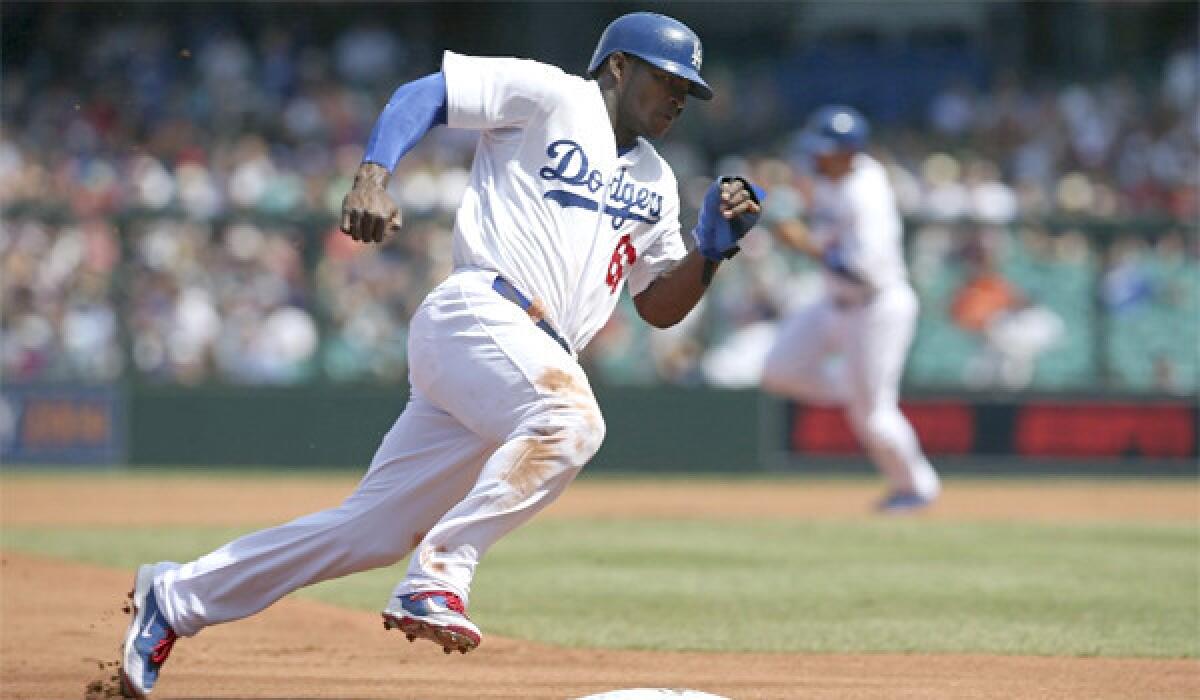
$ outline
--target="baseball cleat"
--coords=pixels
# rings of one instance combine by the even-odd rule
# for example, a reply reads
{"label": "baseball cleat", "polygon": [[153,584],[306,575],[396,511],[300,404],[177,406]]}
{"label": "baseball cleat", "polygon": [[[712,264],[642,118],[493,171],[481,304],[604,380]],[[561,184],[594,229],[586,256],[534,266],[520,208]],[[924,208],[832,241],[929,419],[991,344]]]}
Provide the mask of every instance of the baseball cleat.
{"label": "baseball cleat", "polygon": [[458,596],[447,591],[421,591],[395,597],[382,614],[385,629],[399,629],[411,643],[420,638],[429,640],[442,647],[445,654],[449,654],[456,650],[464,654],[480,645],[482,636],[478,627],[467,617],[465,607]]}
{"label": "baseball cleat", "polygon": [[124,643],[120,673],[121,691],[125,698],[145,699],[156,683],[160,668],[167,659],[177,638],[176,634],[164,619],[153,588],[154,578],[162,571],[170,570],[174,565],[168,562],[140,566],[136,576],[134,588],[130,595],[129,609],[132,616]]}
{"label": "baseball cleat", "polygon": [[936,500],[936,496],[926,496],[906,491],[896,491],[889,494],[877,504],[876,511],[882,513],[899,514],[917,511],[927,507]]}

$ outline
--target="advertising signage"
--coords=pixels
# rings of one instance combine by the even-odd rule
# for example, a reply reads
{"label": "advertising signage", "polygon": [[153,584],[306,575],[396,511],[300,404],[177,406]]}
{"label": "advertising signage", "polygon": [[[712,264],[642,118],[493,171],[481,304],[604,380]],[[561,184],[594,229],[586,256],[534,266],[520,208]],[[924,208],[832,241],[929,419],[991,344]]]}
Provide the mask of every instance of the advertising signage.
{"label": "advertising signage", "polygon": [[0,462],[6,464],[45,463],[60,464],[115,464],[123,462],[125,457],[125,425],[124,406],[119,390],[113,387],[26,385],[5,385],[0,390]]}
{"label": "advertising signage", "polygon": [[[1115,458],[1188,459],[1200,456],[1197,447],[1197,407],[1185,401],[1140,402],[1084,401],[1033,401],[998,403],[974,403],[968,400],[947,399],[902,402],[901,409],[915,429],[925,452],[931,456],[999,456],[1073,458],[1086,459]],[[848,455],[861,453],[858,441],[840,408],[788,405],[787,445],[790,452],[814,455]]]}

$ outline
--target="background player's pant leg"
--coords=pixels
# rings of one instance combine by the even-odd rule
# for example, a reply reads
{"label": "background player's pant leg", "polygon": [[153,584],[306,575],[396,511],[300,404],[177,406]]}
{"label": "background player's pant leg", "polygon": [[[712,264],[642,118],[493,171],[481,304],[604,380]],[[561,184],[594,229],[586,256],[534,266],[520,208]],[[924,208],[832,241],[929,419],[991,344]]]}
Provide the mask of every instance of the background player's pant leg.
{"label": "background player's pant leg", "polygon": [[915,294],[906,285],[883,290],[871,304],[851,314],[846,345],[847,377],[851,391],[851,399],[847,406],[848,417],[868,453],[893,489],[911,491],[927,496],[936,496],[940,488],[937,474],[921,451],[915,432],[898,407],[898,388],[916,324],[917,302]]}
{"label": "background player's pant leg", "polygon": [[178,634],[189,636],[207,626],[252,615],[292,591],[313,583],[395,563],[409,553],[441,515],[469,490],[486,458],[496,446],[463,427],[456,419],[432,405],[415,389],[408,405],[382,441],[368,471],[356,489],[340,506],[299,518],[281,526],[249,534],[162,576],[155,589],[169,623]]}
{"label": "background player's pant leg", "polygon": [[782,321],[775,340],[765,360],[761,382],[763,390],[793,399],[816,404],[845,404],[850,397],[842,366],[828,361],[830,355],[838,350],[844,321],[828,300],[822,300],[799,310]]}
{"label": "background player's pant leg", "polygon": [[432,528],[410,561],[408,576],[396,587],[396,595],[421,590],[446,589],[467,600],[477,561],[495,542],[551,503],[599,448],[604,435],[604,423],[587,379],[577,362],[531,322],[523,311],[491,290],[491,275],[459,272],[431,295],[431,301],[412,320],[414,381],[426,388],[432,400],[484,437],[503,443],[486,463],[469,493]]}

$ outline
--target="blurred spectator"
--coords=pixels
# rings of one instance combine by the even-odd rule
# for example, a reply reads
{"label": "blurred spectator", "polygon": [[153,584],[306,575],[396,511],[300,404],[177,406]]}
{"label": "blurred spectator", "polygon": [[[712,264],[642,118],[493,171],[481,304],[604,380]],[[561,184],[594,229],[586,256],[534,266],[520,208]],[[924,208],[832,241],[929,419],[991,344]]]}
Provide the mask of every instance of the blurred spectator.
{"label": "blurred spectator", "polygon": [[978,337],[981,342],[979,352],[967,365],[964,380],[971,386],[999,386],[1009,389],[1025,389],[1031,384],[1037,357],[1060,339],[1065,331],[1062,319],[1047,307],[1035,303],[998,271],[995,264],[995,253],[989,240],[981,234],[965,244],[962,255],[966,268],[966,278],[951,300],[951,317],[961,329]]}
{"label": "blurred spectator", "polygon": [[261,228],[246,222],[233,222],[218,230],[205,224],[154,218],[136,226],[131,241],[132,259],[126,273],[130,287],[129,305],[131,355],[136,369],[142,375],[164,381],[193,383],[213,378],[244,383],[293,383],[313,377],[311,362],[317,348],[317,325],[309,309],[308,281],[293,232]]}
{"label": "blurred spectator", "polygon": [[437,220],[408,219],[404,233],[380,249],[359,245],[335,229],[329,230],[324,239],[324,253],[316,269],[317,289],[328,325],[322,359],[324,370],[331,378],[338,380],[401,381],[406,375],[407,328],[409,319],[427,290],[448,273],[450,231]]}
{"label": "blurred spectator", "polygon": [[403,66],[401,45],[394,34],[376,25],[361,24],[351,27],[343,32],[336,42],[334,49],[335,61],[339,74],[351,82],[362,84],[369,84],[379,81],[391,81]]}
{"label": "blurred spectator", "polygon": [[1117,314],[1132,311],[1150,302],[1154,293],[1150,270],[1145,266],[1143,259],[1145,244],[1142,240],[1131,237],[1123,237],[1111,245],[1108,254],[1108,266],[1102,277],[1100,288],[1101,299],[1109,313]]}
{"label": "blurred spectator", "polygon": [[0,230],[0,298],[4,299],[0,319],[0,373],[6,379],[110,381],[119,377],[123,368],[118,317],[113,294],[113,273],[120,259],[114,228],[100,220],[89,220],[67,227],[54,227],[32,219],[8,220]]}
{"label": "blurred spectator", "polygon": [[636,311],[622,300],[618,305],[609,321],[600,330],[580,354],[580,362],[592,376],[602,376],[610,383],[620,385],[654,384],[659,381],[656,366],[649,360],[648,333],[639,333],[639,328],[645,324],[636,318]]}
{"label": "blurred spectator", "polygon": [[778,321],[786,310],[812,298],[820,284],[819,275],[802,262],[806,272],[792,277],[788,263],[798,257],[783,251],[765,229],[750,233],[743,241],[738,265],[724,269],[705,300],[711,310],[710,328],[701,367],[705,383],[724,388],[749,388],[759,386],[763,364],[775,338]]}

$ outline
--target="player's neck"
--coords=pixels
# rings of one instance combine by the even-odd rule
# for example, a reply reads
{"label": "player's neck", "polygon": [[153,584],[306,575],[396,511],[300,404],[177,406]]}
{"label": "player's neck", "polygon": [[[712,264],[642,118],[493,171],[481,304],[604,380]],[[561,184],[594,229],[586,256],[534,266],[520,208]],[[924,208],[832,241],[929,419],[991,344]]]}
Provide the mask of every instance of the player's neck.
{"label": "player's neck", "polygon": [[637,130],[624,125],[621,120],[616,118],[611,111],[608,114],[608,118],[612,119],[612,137],[617,143],[617,155],[624,155],[637,145]]}
{"label": "player's neck", "polygon": [[637,146],[637,133],[631,130],[622,130],[614,126],[614,136],[618,155],[624,155]]}
{"label": "player's neck", "polygon": [[618,153],[621,154],[633,148],[637,143],[638,134],[635,130],[622,126],[618,120],[612,119],[612,126]]}
{"label": "player's neck", "polygon": [[854,168],[858,153],[854,151],[840,150],[818,156],[816,166],[820,175],[833,182],[840,182],[850,175]]}
{"label": "player's neck", "polygon": [[601,81],[601,92],[612,129],[618,153],[622,155],[637,144],[638,132],[624,125],[620,117],[619,100],[615,90],[611,85],[605,85],[606,81]]}

